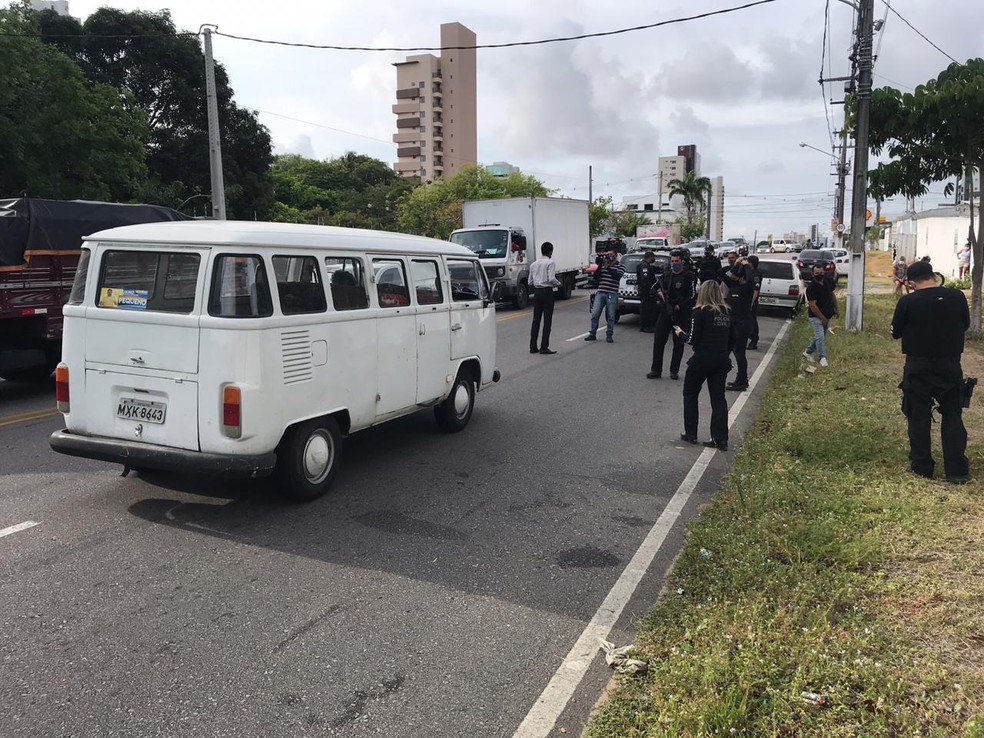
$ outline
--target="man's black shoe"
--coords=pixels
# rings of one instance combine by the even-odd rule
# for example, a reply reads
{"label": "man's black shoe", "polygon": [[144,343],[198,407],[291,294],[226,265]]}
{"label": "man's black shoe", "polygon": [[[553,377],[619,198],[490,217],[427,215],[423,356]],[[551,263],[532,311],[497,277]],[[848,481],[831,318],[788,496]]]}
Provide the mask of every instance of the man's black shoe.
{"label": "man's black shoe", "polygon": [[726,389],[730,391],[746,391],[748,388],[748,384],[740,384],[736,382],[731,382],[726,385]]}
{"label": "man's black shoe", "polygon": [[611,336],[607,336],[606,338],[606,342],[609,343],[614,343],[613,337]]}
{"label": "man's black shoe", "polygon": [[713,439],[704,442],[703,445],[706,447],[719,449],[717,450],[727,451],[728,445],[726,441],[718,441]]}
{"label": "man's black shoe", "polygon": [[757,343],[749,343],[746,350],[756,350],[759,348],[758,347]]}
{"label": "man's black shoe", "polygon": [[934,477],[932,472],[927,473],[920,471],[916,470],[910,463],[906,470],[913,474],[924,478],[931,479]]}
{"label": "man's black shoe", "polygon": [[946,476],[946,482],[954,484],[961,485],[969,483],[971,479],[969,475],[963,476]]}
{"label": "man's black shoe", "polygon": [[662,377],[661,373],[654,372],[651,372],[647,373],[646,378],[651,379],[657,379]]}
{"label": "man's black shoe", "polygon": [[548,355],[552,355],[558,353],[556,352],[558,351],[547,348],[543,348],[545,349],[540,349],[539,353],[541,354]]}
{"label": "man's black shoe", "polygon": [[679,376],[677,372],[670,372],[669,376],[671,380],[678,380]]}
{"label": "man's black shoe", "polygon": [[538,353],[539,351],[539,349],[532,347],[530,349],[530,353],[533,354]]}
{"label": "man's black shoe", "polygon": [[584,338],[584,341],[595,341],[597,340],[595,335],[594,334],[590,334]]}
{"label": "man's black shoe", "polygon": [[687,443],[696,445],[698,442],[698,438],[695,436],[690,436],[685,433],[680,435],[681,440]]}

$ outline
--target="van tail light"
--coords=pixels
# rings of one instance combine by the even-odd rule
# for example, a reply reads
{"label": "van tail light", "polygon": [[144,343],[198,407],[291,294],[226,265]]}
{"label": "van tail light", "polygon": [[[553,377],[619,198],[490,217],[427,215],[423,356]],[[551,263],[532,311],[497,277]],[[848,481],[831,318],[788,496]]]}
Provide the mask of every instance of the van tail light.
{"label": "van tail light", "polygon": [[798,286],[793,285],[788,287],[788,296],[798,296],[800,291]]}
{"label": "van tail light", "polygon": [[240,438],[242,433],[241,420],[241,389],[233,385],[229,385],[223,388],[223,397],[222,414],[223,432],[227,437],[234,438]]}
{"label": "van tail light", "polygon": [[66,414],[70,412],[69,367],[63,363],[59,363],[55,370],[55,392],[56,406],[58,411]]}

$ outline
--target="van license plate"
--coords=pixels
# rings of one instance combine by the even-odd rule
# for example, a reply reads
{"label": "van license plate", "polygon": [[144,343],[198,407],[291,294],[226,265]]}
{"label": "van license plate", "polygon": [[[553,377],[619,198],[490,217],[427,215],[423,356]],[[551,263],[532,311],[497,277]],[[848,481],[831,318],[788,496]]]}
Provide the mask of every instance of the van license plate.
{"label": "van license plate", "polygon": [[121,398],[117,408],[117,417],[122,419],[159,424],[164,424],[167,405],[161,402],[148,401],[130,398]]}

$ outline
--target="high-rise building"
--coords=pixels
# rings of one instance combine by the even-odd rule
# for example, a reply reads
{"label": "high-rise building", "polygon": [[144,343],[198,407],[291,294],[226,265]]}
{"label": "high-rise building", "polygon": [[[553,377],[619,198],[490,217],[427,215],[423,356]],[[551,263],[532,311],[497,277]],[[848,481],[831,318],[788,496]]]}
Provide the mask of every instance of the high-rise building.
{"label": "high-rise building", "polygon": [[723,240],[724,227],[724,195],[725,191],[723,177],[719,176],[711,178],[712,190],[710,200],[710,212],[708,216],[710,219],[710,239],[714,241],[719,241]]}
{"label": "high-rise building", "polygon": [[695,172],[696,175],[700,175],[701,168],[700,165],[700,157],[697,151],[696,145],[692,144],[688,145],[682,145],[678,146],[678,156],[685,158],[685,172]]}
{"label": "high-rise building", "polygon": [[398,158],[393,167],[400,175],[424,180],[453,174],[465,165],[477,163],[476,35],[459,23],[447,23],[440,26],[442,51],[440,58],[430,54],[408,56],[405,61],[396,63],[397,73],[396,103],[391,108],[396,117],[397,132],[393,136]]}

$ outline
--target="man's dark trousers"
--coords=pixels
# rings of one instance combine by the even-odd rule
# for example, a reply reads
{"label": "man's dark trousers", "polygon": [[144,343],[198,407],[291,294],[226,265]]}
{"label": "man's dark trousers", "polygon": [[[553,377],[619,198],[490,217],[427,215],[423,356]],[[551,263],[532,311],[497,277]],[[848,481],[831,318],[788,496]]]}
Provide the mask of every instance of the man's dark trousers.
{"label": "man's dark trousers", "polygon": [[954,359],[907,357],[900,387],[903,391],[903,413],[907,416],[910,447],[909,456],[913,472],[926,476],[932,476],[935,466],[931,449],[932,410],[934,397],[938,404],[941,418],[941,432],[945,474],[949,477],[966,477],[969,473],[969,465],[966,455],[967,433],[962,420],[961,391],[963,380],[959,357]]}
{"label": "man's dark trousers", "polygon": [[748,345],[757,346],[759,339],[759,328],[757,316],[759,305],[758,300],[752,303],[750,314],[750,326],[748,340]]}
{"label": "man's dark trousers", "polygon": [[673,312],[673,307],[665,304],[658,317],[654,333],[653,354],[651,372],[662,375],[664,351],[668,339],[672,336],[673,344],[669,370],[671,374],[678,374],[681,366],[686,337],[682,335],[678,336],[673,330],[673,325],[678,325],[687,333],[690,329],[691,315],[690,311]]}
{"label": "man's dark trousers", "polygon": [[710,434],[713,440],[726,443],[728,439],[728,408],[725,392],[726,379],[732,365],[727,358],[719,362],[711,362],[695,355],[690,361],[683,383],[684,425],[685,433],[692,438],[697,438],[699,413],[698,400],[701,388],[706,380],[711,406]]}
{"label": "man's dark trousers", "polygon": [[[534,289],[533,320],[531,329],[530,346],[531,351],[548,349],[550,345],[550,337],[554,307],[554,292],[552,287],[538,287]],[[537,343],[542,318],[543,330],[542,340],[538,348]]]}
{"label": "man's dark trousers", "polygon": [[643,289],[643,285],[639,285],[640,309],[640,329],[652,329],[656,323],[657,311],[657,300],[649,294],[649,288]]}
{"label": "man's dark trousers", "polygon": [[735,358],[735,362],[737,369],[737,375],[734,381],[735,385],[748,385],[747,360],[745,352],[749,337],[751,318],[746,316],[733,316],[731,327],[733,334],[734,346],[733,351]]}

